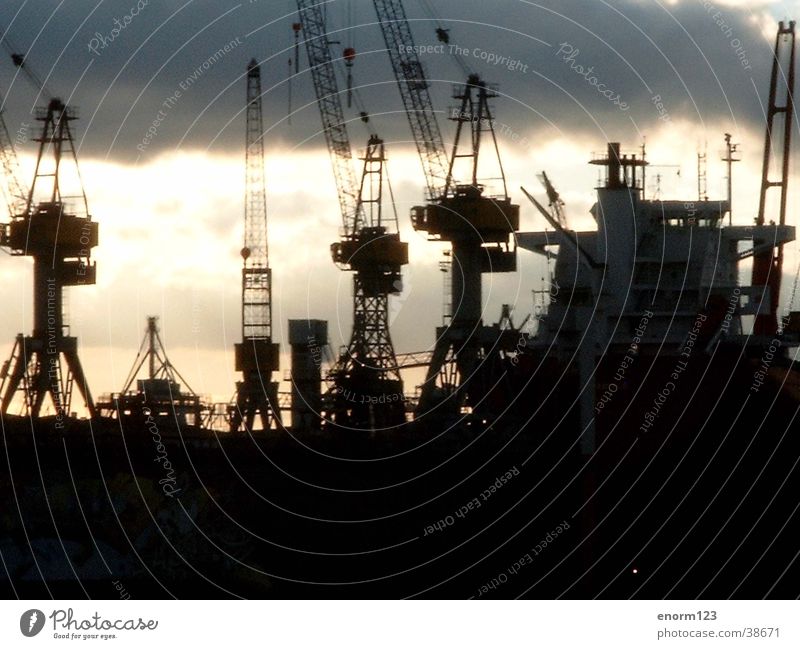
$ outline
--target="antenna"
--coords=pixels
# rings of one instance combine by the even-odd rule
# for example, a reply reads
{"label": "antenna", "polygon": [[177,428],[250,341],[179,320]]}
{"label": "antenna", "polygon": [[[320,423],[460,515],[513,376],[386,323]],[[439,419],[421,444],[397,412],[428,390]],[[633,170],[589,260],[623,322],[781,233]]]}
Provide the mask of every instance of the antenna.
{"label": "antenna", "polygon": [[742,159],[736,156],[739,151],[739,144],[732,144],[732,137],[730,133],[725,133],[726,153],[725,157],[722,158],[722,161],[727,163],[727,191],[729,207],[729,225],[732,225],[732,174],[733,168],[732,166],[734,162],[738,162]]}

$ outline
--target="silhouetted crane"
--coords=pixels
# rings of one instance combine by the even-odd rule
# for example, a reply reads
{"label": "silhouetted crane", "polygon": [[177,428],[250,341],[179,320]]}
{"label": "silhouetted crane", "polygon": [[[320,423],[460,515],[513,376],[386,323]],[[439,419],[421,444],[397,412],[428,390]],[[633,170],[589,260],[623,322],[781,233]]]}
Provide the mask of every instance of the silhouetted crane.
{"label": "silhouetted crane", "polygon": [[333,260],[343,269],[353,272],[353,327],[350,340],[330,374],[333,386],[327,397],[326,420],[339,426],[371,430],[401,425],[405,420],[403,387],[389,331],[388,316],[388,297],[402,291],[401,269],[408,261],[408,246],[399,239],[396,214],[388,218],[383,211],[386,156],[383,140],[372,134],[367,144],[361,181],[356,184],[349,138],[345,121],[323,13],[317,0],[298,0],[297,4],[323,128],[333,167],[343,224],[342,238],[331,246]]}
{"label": "silhouetted crane", "polygon": [[279,370],[279,344],[272,342],[272,279],[268,253],[267,220],[260,68],[254,58],[249,62],[247,70],[246,149],[245,156],[246,178],[244,244],[241,253],[243,261],[241,295],[242,342],[235,345],[235,369],[243,375],[236,385],[235,403],[230,412],[230,431],[252,431],[258,417],[262,430],[269,430],[273,424],[280,421],[280,410],[278,406],[278,383],[272,381],[272,372]]}

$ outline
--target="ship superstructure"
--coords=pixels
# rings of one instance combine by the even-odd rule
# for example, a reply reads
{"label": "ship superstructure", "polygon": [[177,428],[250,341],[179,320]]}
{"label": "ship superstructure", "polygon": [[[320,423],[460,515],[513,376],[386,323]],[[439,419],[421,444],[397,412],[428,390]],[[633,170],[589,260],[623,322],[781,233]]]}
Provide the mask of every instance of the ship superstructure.
{"label": "ship superstructure", "polygon": [[[771,313],[767,287],[744,282],[741,263],[763,249],[786,245],[795,240],[795,227],[787,224],[725,225],[730,207],[729,200],[646,200],[638,170],[646,168],[646,160],[635,155],[622,155],[619,143],[609,143],[606,155],[591,161],[606,168],[605,182],[597,191],[597,201],[590,210],[598,228],[586,231],[573,231],[553,221],[554,230],[516,234],[519,247],[556,259],[551,283],[559,289],[538,319],[537,331],[518,352],[522,354],[536,352],[554,355],[564,362],[576,361],[581,381],[581,424],[584,429],[584,452],[591,453],[596,446],[593,433],[598,400],[597,365],[605,358],[619,358],[627,366],[642,356],[682,359],[709,353],[716,343],[728,344],[757,355],[778,335],[778,330],[756,336],[747,331],[745,317]],[[795,317],[790,317],[781,329],[784,352],[799,341]]]}

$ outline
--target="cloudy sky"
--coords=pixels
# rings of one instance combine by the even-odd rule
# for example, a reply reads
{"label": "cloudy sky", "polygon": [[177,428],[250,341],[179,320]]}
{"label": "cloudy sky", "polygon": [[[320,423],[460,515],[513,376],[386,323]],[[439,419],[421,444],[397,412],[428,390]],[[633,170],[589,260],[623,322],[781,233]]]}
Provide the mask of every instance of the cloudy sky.
{"label": "cloudy sky", "polygon": [[[8,48],[23,53],[48,90],[78,108],[81,119],[76,123],[81,167],[92,214],[100,224],[97,286],[70,291],[70,317],[95,394],[120,389],[137,350],[147,315],[158,315],[171,358],[196,391],[227,400],[234,385],[232,346],[239,338],[239,287],[243,210],[245,69],[253,56],[262,66],[271,263],[274,274],[276,337],[285,344],[288,318],[328,318],[334,347],[346,341],[351,321],[350,278],[332,265],[328,251],[339,230],[338,204],[302,43],[299,74],[290,75],[296,5],[292,0],[71,0],[5,0],[0,6],[0,29]],[[744,158],[735,168],[734,219],[749,224],[756,211],[768,76],[777,20],[800,17],[800,0],[540,0],[406,0],[417,45],[436,45],[435,28],[449,28],[451,49],[422,55],[446,142],[455,132],[447,117],[453,84],[463,80],[462,67],[449,50],[462,52],[462,63],[500,87],[494,106],[500,147],[511,196],[522,205],[523,229],[538,230],[546,226],[523,199],[519,186],[541,193],[535,175],[545,169],[562,193],[572,226],[587,229],[597,171],[585,163],[611,139],[634,151],[646,139],[649,161],[648,192],[668,199],[696,197],[696,153],[707,149],[710,197],[724,198],[723,133],[731,132]],[[370,127],[385,138],[402,234],[411,245],[411,263],[405,272],[405,291],[392,306],[393,336],[398,352],[429,349],[441,318],[442,280],[438,267],[443,248],[411,230],[407,209],[422,200],[424,183],[371,1],[330,0],[327,15],[335,54],[352,42],[358,53],[352,72],[360,100],[373,116]],[[12,64],[4,50],[0,70],[4,117],[29,179],[35,151],[33,108],[45,98]],[[15,333],[31,329],[30,267],[25,260],[1,255],[0,260],[0,357],[9,354]],[[496,321],[502,303],[514,304],[519,320],[532,310],[531,291],[541,287],[545,268],[540,260],[521,251],[519,273],[485,278],[486,321]],[[354,151],[361,150],[370,131],[356,119],[356,107],[347,110]],[[579,64],[612,91],[605,96],[575,69]],[[786,286],[794,279],[797,257],[794,243],[788,253]],[[221,47],[228,53],[207,63]],[[789,205],[797,205],[796,181]]]}

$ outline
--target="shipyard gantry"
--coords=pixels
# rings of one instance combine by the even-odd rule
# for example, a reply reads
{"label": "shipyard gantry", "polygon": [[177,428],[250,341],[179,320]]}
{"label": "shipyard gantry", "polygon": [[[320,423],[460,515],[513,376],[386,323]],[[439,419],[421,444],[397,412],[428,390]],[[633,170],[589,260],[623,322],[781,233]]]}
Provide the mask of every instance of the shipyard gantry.
{"label": "shipyard gantry", "polygon": [[[11,220],[0,229],[0,245],[16,256],[30,257],[33,261],[33,331],[29,334],[17,334],[10,359],[2,366],[0,390],[2,413],[39,418],[48,402],[59,426],[63,426],[66,418],[73,417],[73,389],[77,389],[90,417],[97,413],[78,353],[77,337],[69,335],[69,325],[64,308],[65,288],[96,284],[96,266],[91,260],[91,250],[98,245],[98,225],[90,216],[83,187],[74,188],[74,196],[62,192],[61,175],[68,164],[78,167],[71,124],[77,117],[74,110],[55,97],[36,115],[42,125],[37,141],[39,145],[34,177],[21,210],[10,214]],[[12,177],[8,195],[21,191],[22,182]]]}
{"label": "shipyard gantry", "polygon": [[[194,393],[167,358],[155,317],[149,318],[142,349],[123,388],[94,402],[62,302],[67,288],[96,283],[96,267],[90,256],[99,239],[82,186],[65,190],[61,178],[67,164],[78,168],[72,126],[76,112],[54,97],[39,113],[38,153],[30,189],[26,189],[5,123],[0,130],[0,152],[10,219],[0,227],[0,244],[12,254],[33,259],[33,331],[18,334],[0,374],[1,413],[54,420],[140,417],[145,410],[198,434],[211,429],[233,435],[276,434],[288,427],[305,432],[396,431],[422,421],[490,425],[505,406],[492,387],[555,353],[579,381],[581,448],[588,455],[597,447],[598,396],[610,389],[598,369],[631,337],[638,337],[635,358],[657,351],[663,358],[686,343],[687,330],[713,343],[742,345],[750,358],[776,337],[794,345],[798,314],[779,312],[784,247],[796,238],[787,210],[796,57],[794,23],[779,23],[771,72],[759,208],[751,226],[732,223],[730,189],[736,147],[726,133],[729,193],[726,200],[708,200],[705,153],[698,156],[698,200],[690,202],[645,197],[646,149],[627,155],[616,142],[589,162],[603,169],[604,178],[591,213],[597,228],[581,232],[571,229],[561,197],[545,171],[541,175],[547,206],[521,189],[550,227],[538,232],[520,232],[520,208],[511,200],[494,125],[497,88],[457,60],[467,79],[452,90],[457,105],[448,116],[454,124],[451,149],[446,150],[426,77],[401,0],[377,0],[373,3],[422,172],[425,203],[411,209],[409,225],[432,241],[449,244],[445,293],[448,309],[428,351],[405,354],[395,352],[389,325],[390,302],[403,291],[403,268],[410,262],[389,179],[389,156],[353,81],[357,53],[351,41],[334,55],[323,8],[312,0],[297,0],[293,72],[300,72],[301,35],[334,177],[341,222],[339,237],[329,248],[334,265],[352,275],[352,330],[338,355],[331,352],[327,322],[311,314],[288,322],[291,363],[286,391],[280,391],[281,356],[272,316],[274,291],[269,254],[261,64],[253,58],[245,69],[244,218],[240,296],[241,339],[234,344],[234,368],[239,375],[230,401],[214,404]],[[518,247],[556,261],[549,283],[563,292],[522,330],[513,325],[513,307],[505,304],[497,322],[487,323],[481,279],[487,274],[517,272]],[[347,123],[365,124],[369,132],[357,169]],[[403,371],[424,368],[424,378],[413,394],[405,385]],[[752,259],[752,282],[742,284],[738,264]],[[436,38],[447,43],[449,31],[438,25]],[[347,89],[340,89],[337,75],[347,78]],[[83,403],[73,403],[76,388]]]}

